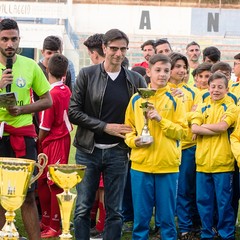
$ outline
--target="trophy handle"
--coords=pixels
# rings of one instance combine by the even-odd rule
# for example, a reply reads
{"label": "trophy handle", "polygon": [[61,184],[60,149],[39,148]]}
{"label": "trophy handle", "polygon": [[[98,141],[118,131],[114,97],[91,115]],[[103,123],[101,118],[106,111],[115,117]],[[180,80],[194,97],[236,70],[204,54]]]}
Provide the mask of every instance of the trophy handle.
{"label": "trophy handle", "polygon": [[82,179],[81,176],[77,175],[77,183],[81,182]]}
{"label": "trophy handle", "polygon": [[48,162],[48,158],[46,154],[42,153],[41,152],[38,156],[38,161],[39,162],[35,163],[35,165],[38,169],[39,170],[37,175],[32,178],[31,177],[30,184],[30,185],[36,181],[41,175]]}

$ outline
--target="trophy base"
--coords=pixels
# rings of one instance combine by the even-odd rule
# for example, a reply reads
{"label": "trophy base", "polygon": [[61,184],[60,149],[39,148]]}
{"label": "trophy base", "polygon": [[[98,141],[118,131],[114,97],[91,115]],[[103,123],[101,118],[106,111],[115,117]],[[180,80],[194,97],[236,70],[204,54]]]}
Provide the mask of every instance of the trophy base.
{"label": "trophy base", "polygon": [[18,240],[19,238],[19,234],[14,224],[15,211],[6,211],[5,215],[6,219],[6,221],[3,227],[0,231],[0,240]]}
{"label": "trophy base", "polygon": [[142,135],[141,138],[141,142],[144,143],[149,143],[153,142],[153,137],[149,135]]}
{"label": "trophy base", "polygon": [[19,239],[19,235],[18,232],[15,232],[11,233],[13,232],[8,232],[0,231],[0,239],[3,240],[17,240]]}
{"label": "trophy base", "polygon": [[69,233],[62,233],[59,237],[60,240],[67,240],[72,239],[72,235]]}

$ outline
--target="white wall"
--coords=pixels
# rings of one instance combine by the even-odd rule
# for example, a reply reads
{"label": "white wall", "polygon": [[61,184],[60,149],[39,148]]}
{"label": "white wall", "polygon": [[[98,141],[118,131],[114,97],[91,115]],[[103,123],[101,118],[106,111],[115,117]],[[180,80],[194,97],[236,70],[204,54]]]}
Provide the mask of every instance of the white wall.
{"label": "white wall", "polygon": [[[134,34],[155,35],[159,34],[166,35],[189,35],[191,28],[191,8],[177,8],[169,7],[147,6],[116,5],[78,4],[74,4],[72,11],[75,18],[75,29],[77,32],[94,33],[103,33],[112,28],[118,28],[125,32],[129,34]],[[140,24],[143,11],[149,11],[149,15],[150,19],[151,29],[140,29]]]}

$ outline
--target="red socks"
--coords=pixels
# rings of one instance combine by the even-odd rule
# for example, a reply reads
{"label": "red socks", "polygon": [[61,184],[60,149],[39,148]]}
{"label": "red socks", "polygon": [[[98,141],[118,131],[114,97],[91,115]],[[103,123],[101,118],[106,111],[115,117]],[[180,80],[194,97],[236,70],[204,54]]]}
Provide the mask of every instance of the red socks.
{"label": "red socks", "polygon": [[91,228],[95,227],[96,223],[97,214],[98,210],[99,201],[97,200],[95,200],[92,208],[90,213],[91,223]]}
{"label": "red socks", "polygon": [[98,221],[96,227],[96,229],[100,232],[102,232],[104,229],[104,225],[105,221],[106,213],[104,206],[102,202],[99,202],[99,216]]}
{"label": "red socks", "polygon": [[57,231],[60,229],[60,222],[61,220],[60,211],[56,195],[62,192],[63,190],[54,184],[49,186],[47,183],[47,179],[46,178],[44,179],[39,179],[38,182],[38,189],[39,201],[41,206],[42,214],[42,218],[41,222],[45,225],[48,226]]}

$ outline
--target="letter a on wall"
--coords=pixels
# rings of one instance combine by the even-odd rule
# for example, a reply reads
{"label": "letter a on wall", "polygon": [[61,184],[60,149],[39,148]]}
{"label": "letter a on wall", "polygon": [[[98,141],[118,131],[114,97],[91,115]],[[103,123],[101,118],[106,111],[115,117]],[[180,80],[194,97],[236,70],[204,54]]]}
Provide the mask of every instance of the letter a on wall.
{"label": "letter a on wall", "polygon": [[148,29],[150,30],[151,28],[150,15],[149,11],[142,11],[140,22],[139,30],[140,29]]}

